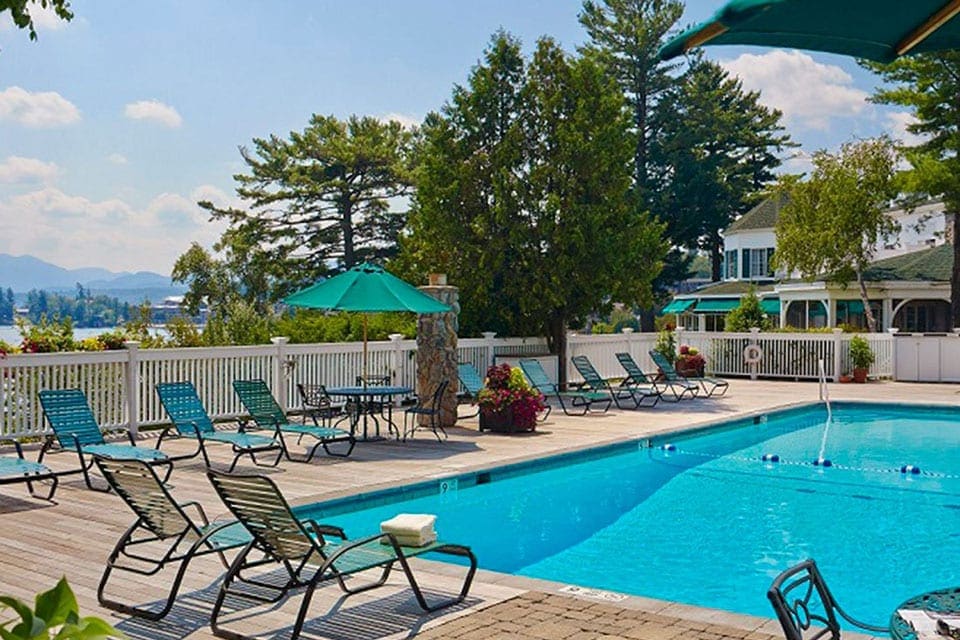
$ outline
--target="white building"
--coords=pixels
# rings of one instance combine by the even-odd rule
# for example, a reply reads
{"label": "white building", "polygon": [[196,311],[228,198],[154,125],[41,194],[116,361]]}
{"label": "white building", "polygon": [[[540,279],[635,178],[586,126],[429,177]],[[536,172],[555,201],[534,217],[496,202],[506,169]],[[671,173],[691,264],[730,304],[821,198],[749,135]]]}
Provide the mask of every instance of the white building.
{"label": "white building", "polygon": [[[866,324],[863,305],[854,285],[844,288],[821,280],[805,282],[798,274],[774,273],[771,260],[776,248],[775,226],[784,201],[774,197],[764,201],[730,225],[724,234],[724,281],[705,286],[694,293],[678,296],[664,309],[664,313],[676,313],[679,326],[700,331],[722,331],[726,313],[738,306],[740,297],[752,287],[761,298],[761,305],[778,326],[803,328],[834,327],[845,324],[863,328]],[[950,274],[953,254],[952,245],[947,245],[951,214],[947,213],[941,201],[923,203],[912,210],[892,209],[887,212],[898,224],[900,230],[878,243],[874,250],[875,260],[865,274],[870,304],[881,330],[895,327],[905,331],[936,332],[949,330]]]}

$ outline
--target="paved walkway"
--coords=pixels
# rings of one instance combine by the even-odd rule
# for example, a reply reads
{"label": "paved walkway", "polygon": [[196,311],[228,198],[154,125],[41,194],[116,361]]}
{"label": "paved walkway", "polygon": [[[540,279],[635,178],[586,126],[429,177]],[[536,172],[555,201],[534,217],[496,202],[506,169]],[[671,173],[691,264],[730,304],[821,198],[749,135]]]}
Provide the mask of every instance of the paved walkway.
{"label": "paved walkway", "polygon": [[[417,608],[401,576],[393,576],[386,587],[344,599],[334,583],[318,590],[303,637],[372,640],[407,637],[557,639],[625,638],[659,640],[677,637],[761,640],[781,634],[776,621],[648,599],[582,591],[571,597],[569,586],[481,571],[464,605],[424,617]],[[424,434],[411,442],[361,443],[348,460],[320,457],[310,464],[285,463],[274,469],[245,466],[244,471],[269,474],[294,505],[492,467],[569,450],[647,436],[818,400],[817,384],[734,380],[727,398],[659,405],[652,410],[620,411],[574,418],[557,411],[535,433],[512,436],[477,432],[475,418],[450,431],[450,440],[442,444]],[[108,617],[133,639],[210,640],[209,611],[223,569],[212,556],[196,560],[172,612],[162,623],[148,623],[100,609],[95,591],[110,547],[132,520],[132,515],[115,495],[86,491],[78,475],[63,478],[55,506],[27,497],[23,485],[0,486],[0,593],[28,600],[66,574],[75,590],[83,613]],[[885,383],[830,385],[833,399],[958,404],[960,385]],[[287,637],[300,600],[296,597],[277,605],[233,612],[229,624],[245,633],[278,640]],[[171,480],[174,495],[181,501],[198,500],[212,517],[227,515],[210,488],[201,459],[197,458],[177,464]],[[112,587],[116,595],[139,604],[158,601],[167,582],[155,577],[121,576]],[[422,584],[432,593],[451,591],[457,583],[459,568],[421,560],[415,564]],[[212,448],[213,466],[225,469],[231,458],[228,447]],[[48,458],[52,467],[65,470],[76,463],[70,455],[60,454]],[[188,440],[170,441],[169,453],[185,453],[193,448]]]}

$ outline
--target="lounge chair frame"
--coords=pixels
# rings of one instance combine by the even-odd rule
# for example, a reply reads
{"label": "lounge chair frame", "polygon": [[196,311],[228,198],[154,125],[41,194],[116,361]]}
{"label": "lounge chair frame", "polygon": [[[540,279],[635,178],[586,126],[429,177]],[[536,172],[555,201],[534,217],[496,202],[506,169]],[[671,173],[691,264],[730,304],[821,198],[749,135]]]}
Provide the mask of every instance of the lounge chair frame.
{"label": "lounge chair frame", "polygon": [[[215,553],[225,568],[230,567],[224,551],[245,546],[250,541],[247,532],[237,522],[227,522],[211,525],[201,505],[194,501],[177,503],[151,467],[140,460],[109,459],[94,455],[94,460],[110,486],[136,514],[137,519],[118,540],[109,556],[97,590],[98,601],[104,607],[124,613],[155,621],[162,619],[171,609],[189,565],[194,557]],[[159,610],[142,608],[111,599],[106,594],[107,585],[114,570],[149,576],[157,574],[171,563],[179,565],[163,606]],[[155,548],[157,542],[166,544],[165,552],[147,555],[139,551],[142,545]],[[199,524],[186,513],[188,507],[196,510],[200,520]]]}
{"label": "lounge chair frame", "polygon": [[[484,386],[484,381],[474,366],[470,363],[458,363],[458,381],[467,392],[458,394],[458,401],[464,401],[476,404],[480,392]],[[475,412],[459,416],[465,418],[471,418],[479,415],[480,409],[478,404]]]}
{"label": "lounge chair frame", "polygon": [[[263,379],[250,380],[234,380],[232,385],[243,406],[257,427],[274,431],[278,439],[282,442],[284,454],[288,460],[298,462],[310,462],[321,447],[327,455],[335,457],[348,457],[355,447],[356,439],[351,433],[335,428],[289,422],[284,411],[277,402]],[[316,438],[318,442],[313,446],[302,461],[291,456],[285,435],[292,433],[297,434],[297,444],[306,435]],[[339,453],[331,449],[329,445],[338,442],[347,442],[349,446],[345,453]]]}
{"label": "lounge chair frame", "polygon": [[[115,430],[101,430],[82,390],[78,389],[40,390],[39,396],[44,416],[54,432],[46,436],[38,457],[38,463],[42,463],[46,454],[59,451],[74,451],[78,456],[80,469],[57,472],[60,476],[82,472],[86,486],[92,490],[107,492],[110,488],[98,488],[93,485],[89,471],[94,465],[94,454],[104,457],[145,459],[149,464],[167,466],[164,481],[169,478],[175,461],[195,457],[199,451],[175,457],[158,450],[145,447],[138,447],[132,433],[126,428],[116,430],[126,433],[129,444],[107,444],[103,435]],[[161,440],[172,425],[164,428],[160,435]]]}
{"label": "lounge chair frame", "polygon": [[[383,585],[396,565],[403,571],[421,609],[431,612],[462,602],[468,593],[477,568],[477,560],[470,548],[462,545],[436,542],[423,547],[402,547],[392,534],[379,534],[349,542],[342,529],[297,518],[273,481],[265,476],[228,474],[208,470],[208,476],[215,489],[232,513],[249,531],[253,539],[237,556],[224,578],[211,615],[211,627],[216,636],[233,640],[247,640],[248,636],[221,627],[218,620],[227,595],[265,603],[277,602],[294,589],[305,588],[290,640],[296,640],[301,633],[315,589],[323,581],[335,579],[346,594],[360,593]],[[443,553],[467,558],[470,564],[460,590],[455,597],[432,604],[427,601],[408,563],[408,558],[426,553]],[[273,593],[270,597],[231,589],[235,580],[241,580],[241,573],[261,566],[280,564],[287,571],[287,582],[279,586],[245,577],[242,581]],[[380,569],[379,578],[356,587],[347,586],[345,577],[372,569]],[[258,554],[254,560],[249,557],[252,553]]]}
{"label": "lounge chair frame", "polygon": [[[0,485],[20,483],[26,483],[31,496],[43,499],[52,502],[59,483],[58,475],[43,464],[26,460],[20,442],[14,438],[0,437],[0,444],[6,442],[12,444],[15,450],[16,458],[0,457]],[[33,482],[51,481],[50,489],[45,496],[35,492]]]}
{"label": "lounge chair frame", "polygon": [[[550,381],[538,360],[534,359],[521,359],[519,362],[520,366],[531,385],[547,397],[552,396],[557,398],[563,411],[567,415],[585,415],[591,411],[597,411],[593,405],[602,405],[600,412],[606,412],[613,403],[613,399],[610,394],[591,391],[561,391],[558,386]],[[569,400],[569,407],[565,400]]]}
{"label": "lounge chair frame", "polygon": [[[840,607],[829,590],[814,560],[807,559],[781,573],[772,583],[767,594],[783,629],[786,640],[815,640],[827,636],[834,640],[840,640],[841,632],[837,614],[851,624],[864,630],[874,632],[882,632],[885,636],[889,634],[889,627],[872,625],[853,618]],[[805,637],[803,633],[815,626],[814,631]],[[820,600],[820,607],[817,606],[816,599]]]}
{"label": "lounge chair frame", "polygon": [[721,397],[729,390],[729,383],[725,380],[709,376],[699,376],[688,378],[680,375],[673,363],[669,362],[659,352],[651,351],[650,355],[668,380],[684,380],[700,386],[704,395],[699,395],[700,398]]}
{"label": "lounge chair frame", "polygon": [[[572,363],[577,370],[584,379],[581,389],[603,393],[609,393],[617,407],[621,409],[635,409],[643,407],[654,407],[660,399],[661,395],[660,391],[654,386],[643,387],[636,385],[621,386],[614,387],[605,379],[601,377],[586,355],[578,355],[571,358]],[[648,398],[653,398],[651,403],[643,404]]]}
{"label": "lounge chair frame", "polygon": [[[158,383],[155,388],[161,402],[176,431],[180,436],[195,438],[199,443],[198,453],[202,455],[206,467],[210,468],[211,464],[207,449],[207,443],[229,444],[234,454],[229,470],[233,470],[241,457],[248,455],[253,463],[258,466],[277,466],[284,454],[284,442],[276,437],[270,438],[254,434],[248,434],[243,431],[233,432],[216,431],[192,383],[184,382]],[[272,463],[262,463],[257,460],[256,454],[275,450],[276,456]],[[161,447],[164,437],[169,433],[165,431],[158,440],[157,449]]]}

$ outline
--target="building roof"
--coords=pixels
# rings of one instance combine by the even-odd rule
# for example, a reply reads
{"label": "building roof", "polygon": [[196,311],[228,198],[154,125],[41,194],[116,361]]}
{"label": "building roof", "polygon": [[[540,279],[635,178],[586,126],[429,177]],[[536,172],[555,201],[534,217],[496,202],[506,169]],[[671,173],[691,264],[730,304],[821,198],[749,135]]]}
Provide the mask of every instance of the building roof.
{"label": "building roof", "polygon": [[778,219],[780,210],[786,202],[786,196],[782,194],[776,194],[765,199],[726,228],[723,234],[728,235],[733,232],[761,229],[771,229],[775,227]]}
{"label": "building roof", "polygon": [[773,283],[765,284],[752,283],[748,281],[724,281],[711,284],[701,288],[694,292],[686,295],[688,297],[693,296],[718,295],[740,295],[745,294],[750,290],[751,286],[755,287],[755,290],[758,295],[773,292],[774,288]]}
{"label": "building roof", "polygon": [[864,273],[864,279],[870,281],[950,281],[953,262],[953,244],[944,244],[939,246],[885,259],[872,263]]}

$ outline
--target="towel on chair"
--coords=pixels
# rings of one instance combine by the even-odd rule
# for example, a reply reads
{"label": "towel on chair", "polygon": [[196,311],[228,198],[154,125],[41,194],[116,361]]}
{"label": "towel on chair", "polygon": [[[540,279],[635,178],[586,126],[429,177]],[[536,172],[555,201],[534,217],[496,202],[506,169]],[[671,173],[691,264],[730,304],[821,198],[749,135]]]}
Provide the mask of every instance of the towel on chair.
{"label": "towel on chair", "polygon": [[[381,523],[381,533],[388,533],[393,535],[401,546],[424,546],[437,540],[436,533],[434,527],[437,516],[430,514],[399,514],[394,517]],[[387,543],[387,539],[383,538],[380,542]]]}

